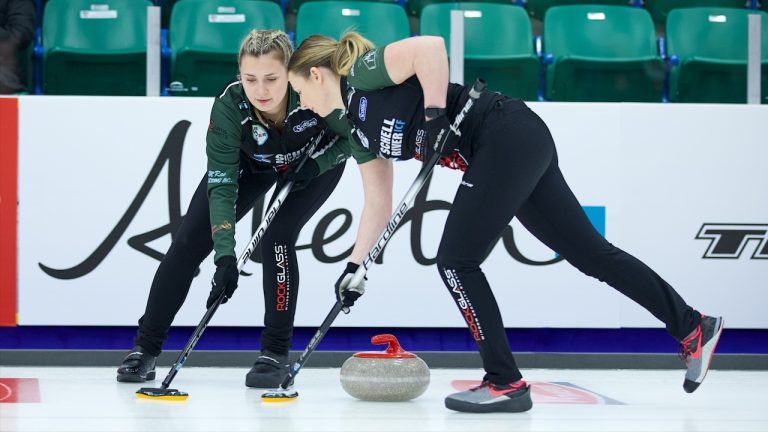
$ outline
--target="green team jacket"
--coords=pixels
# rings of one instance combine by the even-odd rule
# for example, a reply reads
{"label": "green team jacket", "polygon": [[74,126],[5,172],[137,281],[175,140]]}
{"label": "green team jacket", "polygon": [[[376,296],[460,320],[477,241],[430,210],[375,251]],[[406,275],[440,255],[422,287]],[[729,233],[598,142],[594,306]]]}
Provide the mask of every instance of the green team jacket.
{"label": "green team jacket", "polygon": [[[236,80],[231,82],[215,100],[212,109],[206,139],[207,169],[207,189],[211,227],[215,253],[214,262],[224,256],[238,257],[235,253],[235,224],[236,220],[235,205],[237,197],[239,172],[243,166],[254,171],[282,171],[294,162],[298,162],[307,151],[312,141],[326,126],[323,119],[309,110],[299,107],[297,95],[289,87],[289,101],[282,133],[275,128],[260,122],[245,94],[240,81]],[[317,162],[321,174],[352,156],[361,164],[376,158],[374,154],[351,143],[346,134],[338,135],[328,131],[311,156]]]}

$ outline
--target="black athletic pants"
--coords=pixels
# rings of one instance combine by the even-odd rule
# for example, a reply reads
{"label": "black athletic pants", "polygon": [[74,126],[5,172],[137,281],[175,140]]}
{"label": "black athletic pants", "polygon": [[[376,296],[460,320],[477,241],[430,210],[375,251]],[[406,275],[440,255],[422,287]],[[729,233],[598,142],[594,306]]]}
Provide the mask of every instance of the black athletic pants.
{"label": "black athletic pants", "polygon": [[[336,167],[311,181],[304,189],[290,193],[261,240],[263,285],[265,303],[264,330],[261,337],[261,348],[277,353],[289,353],[299,282],[299,275],[295,246],[300,230],[331,194],[343,174],[344,163]],[[144,315],[139,320],[139,328],[133,343],[144,347],[150,355],[159,355],[174,317],[181,307],[189,291],[195,271],[213,249],[207,194],[207,178],[204,177],[196,190],[186,213],[170,247],[157,269],[151,288]],[[236,217],[239,221],[269,189],[276,182],[276,173],[252,173],[245,167],[238,181],[238,197],[236,203]],[[205,289],[210,289],[209,284],[200,282]],[[205,306],[201,301],[201,317]]]}
{"label": "black athletic pants", "polygon": [[520,100],[498,101],[488,114],[474,142],[475,153],[459,187],[447,219],[437,257],[438,270],[467,323],[479,348],[486,374],[484,379],[497,383],[514,382],[522,377],[512,355],[496,300],[480,267],[481,262],[498,239],[503,229],[515,216],[537,238],[582,272],[608,284],[646,309],[666,324],[667,331],[680,342],[700,323],[700,315],[689,306],[668,283],[642,262],[608,242],[595,230],[560,172],[554,143],[546,124]]}

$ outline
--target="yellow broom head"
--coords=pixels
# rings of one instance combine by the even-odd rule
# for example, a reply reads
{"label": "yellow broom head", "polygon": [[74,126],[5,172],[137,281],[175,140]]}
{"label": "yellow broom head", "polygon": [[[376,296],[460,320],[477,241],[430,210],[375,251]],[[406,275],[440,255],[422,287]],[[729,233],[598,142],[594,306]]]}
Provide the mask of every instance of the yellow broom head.
{"label": "yellow broom head", "polygon": [[268,391],[262,394],[261,398],[262,402],[271,403],[291,402],[296,400],[298,397],[298,392],[290,387],[288,389],[284,389],[280,388],[273,390]]}
{"label": "yellow broom head", "polygon": [[176,389],[148,388],[141,388],[136,392],[136,396],[143,399],[158,400],[183,401],[189,397],[188,393],[182,392]]}

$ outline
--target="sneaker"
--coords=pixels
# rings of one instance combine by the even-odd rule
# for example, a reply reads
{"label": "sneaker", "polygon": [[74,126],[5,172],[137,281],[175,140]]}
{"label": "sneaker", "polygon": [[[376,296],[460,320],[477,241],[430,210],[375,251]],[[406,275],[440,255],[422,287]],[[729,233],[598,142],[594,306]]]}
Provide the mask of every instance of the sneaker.
{"label": "sneaker", "polygon": [[687,337],[683,341],[680,346],[680,356],[687,366],[687,370],[683,386],[686,393],[691,393],[695,391],[704,379],[708,370],[717,344],[723,329],[723,320],[721,316],[717,318],[703,315],[700,325]]}
{"label": "sneaker", "polygon": [[445,406],[449,409],[462,412],[480,413],[497,412],[523,412],[532,409],[532,401],[530,395],[530,387],[523,379],[516,382],[504,385],[495,384],[485,380],[480,386],[465,391],[452,394],[445,398]]}
{"label": "sneaker", "polygon": [[266,350],[262,350],[260,355],[246,376],[245,386],[249,387],[270,389],[279,387],[283,380],[288,374],[287,354],[282,355]]}
{"label": "sneaker", "polygon": [[155,368],[157,357],[147,353],[143,347],[136,345],[131,353],[126,356],[117,371],[117,382],[142,382],[154,380],[156,375]]}

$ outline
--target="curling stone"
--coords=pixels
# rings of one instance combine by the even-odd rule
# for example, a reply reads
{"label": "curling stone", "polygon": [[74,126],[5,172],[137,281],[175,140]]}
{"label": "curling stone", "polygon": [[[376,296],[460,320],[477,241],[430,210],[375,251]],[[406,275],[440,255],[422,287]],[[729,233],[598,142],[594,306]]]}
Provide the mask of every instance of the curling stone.
{"label": "curling stone", "polygon": [[340,378],[343,389],[353,397],[367,401],[406,401],[417,397],[424,393],[429,385],[430,375],[428,367],[424,361],[414,354],[404,351],[400,346],[395,336],[390,334],[384,334],[371,337],[372,344],[388,344],[385,351],[373,351],[356,353],[345,361],[341,368]]}

